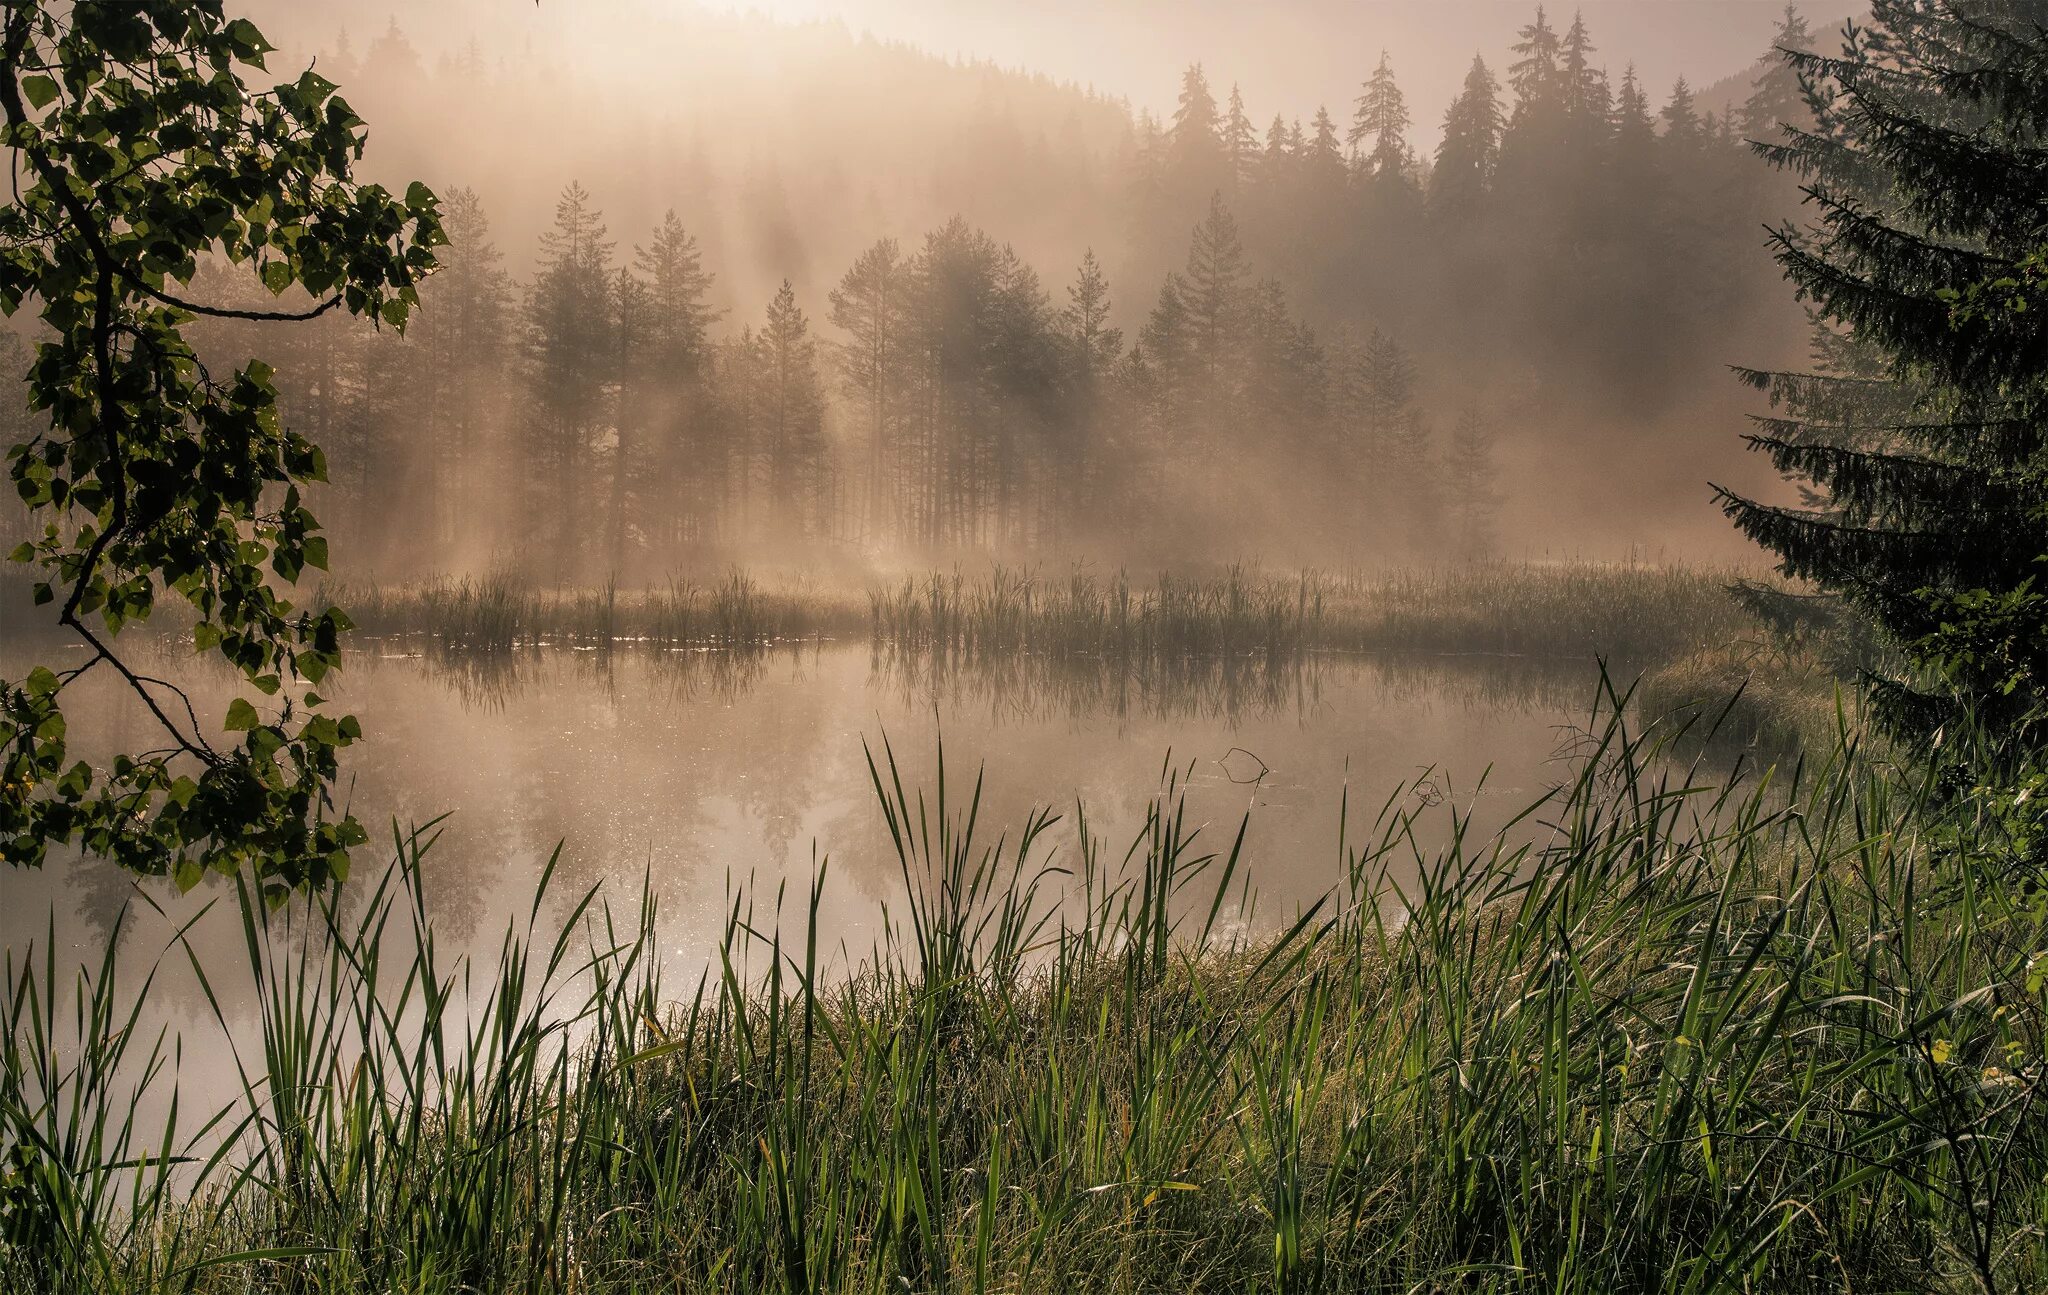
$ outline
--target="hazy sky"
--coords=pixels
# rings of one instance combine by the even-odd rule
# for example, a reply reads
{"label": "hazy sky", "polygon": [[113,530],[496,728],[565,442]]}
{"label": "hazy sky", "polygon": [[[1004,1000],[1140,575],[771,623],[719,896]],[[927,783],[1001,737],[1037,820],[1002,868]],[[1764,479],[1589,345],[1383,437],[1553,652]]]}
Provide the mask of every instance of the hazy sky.
{"label": "hazy sky", "polygon": [[[1016,0],[752,0],[723,8],[757,9],[790,19],[832,19],[941,52],[987,57],[1096,86],[1163,113],[1174,104],[1181,68],[1203,60],[1216,81],[1238,81],[1260,126],[1276,111],[1307,117],[1322,102],[1347,121],[1359,78],[1388,50],[1417,120],[1417,143],[1433,145],[1441,112],[1455,93],[1475,52],[1503,74],[1515,32],[1534,14],[1533,0]],[[1658,99],[1681,74],[1699,86],[1740,70],[1767,48],[1784,0],[1586,0],[1579,8],[1614,76],[1632,59]],[[1836,30],[1844,17],[1867,7],[1850,0],[1808,0],[1801,6],[1818,32]],[[1575,6],[1556,3],[1549,8],[1555,26],[1568,26]]]}
{"label": "hazy sky", "polygon": [[[625,64],[660,64],[674,26],[661,19],[695,7],[760,12],[789,21],[827,21],[949,55],[979,57],[1089,85],[1165,115],[1174,105],[1182,68],[1204,61],[1221,95],[1237,80],[1261,129],[1275,112],[1306,118],[1323,102],[1346,123],[1361,79],[1387,50],[1409,98],[1418,146],[1433,147],[1440,118],[1477,51],[1502,75],[1516,31],[1534,14],[1534,0],[734,0],[468,0],[244,0],[271,30],[325,43],[344,27],[361,43],[394,18],[427,49],[456,47],[474,37],[487,49],[527,46]],[[1681,74],[1700,87],[1746,68],[1768,45],[1784,0],[1586,0],[1581,6],[1603,61],[1616,77],[1631,60],[1658,101]],[[1803,0],[1816,31],[1836,30],[1845,16],[1868,8],[1854,0]],[[1552,5],[1552,21],[1561,29],[1570,23],[1573,5]]]}

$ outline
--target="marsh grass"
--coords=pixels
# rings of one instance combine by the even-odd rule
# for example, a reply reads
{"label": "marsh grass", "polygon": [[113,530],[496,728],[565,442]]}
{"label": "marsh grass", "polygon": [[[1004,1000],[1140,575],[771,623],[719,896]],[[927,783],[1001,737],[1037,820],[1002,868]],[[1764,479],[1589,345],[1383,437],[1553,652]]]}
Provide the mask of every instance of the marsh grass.
{"label": "marsh grass", "polygon": [[802,589],[774,591],[737,569],[707,583],[675,580],[660,588],[628,591],[612,583],[596,589],[558,591],[537,589],[505,574],[396,587],[339,585],[321,592],[324,601],[345,607],[365,635],[424,642],[441,652],[464,654],[502,653],[533,646],[752,649],[837,634],[857,633],[862,624],[857,605]]}
{"label": "marsh grass", "polygon": [[1691,733],[1721,749],[1742,749],[1767,762],[1790,762],[1805,750],[1825,750],[1851,711],[1861,720],[1860,696],[1844,673],[1807,649],[1777,650],[1751,642],[1739,641],[1687,653],[1644,674],[1636,694],[1643,714],[1693,722]]}
{"label": "marsh grass", "polygon": [[885,743],[869,766],[901,872],[885,935],[850,969],[818,947],[831,867],[794,893],[735,895],[707,973],[675,1002],[660,983],[651,902],[624,919],[586,892],[549,924],[551,874],[494,963],[443,959],[419,881],[432,835],[407,838],[392,872],[348,913],[327,898],[272,914],[239,889],[245,963],[203,968],[209,987],[246,980],[261,1027],[237,1094],[188,1094],[161,1129],[134,1125],[135,1087],[164,1088],[179,1041],[141,1031],[142,994],[123,997],[112,954],[75,976],[48,949],[9,954],[0,1110],[7,1150],[1,1281],[13,1291],[323,1291],[1656,1290],[2031,1290],[2048,1278],[2041,905],[1996,821],[1839,735],[1830,755],[1771,775],[1710,777],[1670,756],[1681,732],[1634,727],[1627,699],[1605,688],[1571,777],[1495,835],[1478,836],[1466,808],[1403,788],[1344,817],[1328,896],[1299,913],[1260,912],[1242,825],[1192,823],[1171,766],[1127,850],[1101,842],[1076,806],[1078,852],[1054,853],[1049,811],[996,831],[980,819],[980,779],[907,788]]}
{"label": "marsh grass", "polygon": [[1758,637],[1761,627],[1734,594],[1743,574],[1732,569],[1615,563],[1474,563],[1384,572],[1347,572],[1323,577],[1324,597],[1333,608],[1323,645],[1360,651],[1602,658],[1632,665],[1660,662],[1702,647]]}
{"label": "marsh grass", "polygon": [[398,587],[338,587],[325,593],[372,635],[426,638],[451,651],[490,652],[543,643],[571,645],[745,646],[809,638],[867,636],[877,646],[963,658],[1026,655],[1119,662],[1234,658],[1288,661],[1319,651],[1528,656],[1647,663],[1761,631],[1731,592],[1740,573],[1693,568],[1587,564],[1527,565],[1481,563],[1385,573],[1267,573],[1242,564],[1204,575],[1163,573],[1147,581],[1122,571],[1102,576],[1081,568],[1062,575],[998,565],[978,574],[932,572],[846,594],[804,584],[772,589],[740,570],[705,584],[675,581],[660,589],[540,591],[501,575]]}

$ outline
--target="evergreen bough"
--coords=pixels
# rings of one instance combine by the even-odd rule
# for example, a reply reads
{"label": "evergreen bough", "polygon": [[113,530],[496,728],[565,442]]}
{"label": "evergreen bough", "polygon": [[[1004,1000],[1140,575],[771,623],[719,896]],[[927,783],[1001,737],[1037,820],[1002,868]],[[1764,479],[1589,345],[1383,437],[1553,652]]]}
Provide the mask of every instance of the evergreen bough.
{"label": "evergreen bough", "polygon": [[2040,296],[2048,228],[2048,4],[2038,0],[1875,0],[1868,26],[1848,26],[1838,55],[1785,50],[1814,120],[1754,146],[1768,162],[1800,175],[1817,219],[1773,232],[1776,257],[1821,326],[1816,372],[1741,371],[1775,406],[1748,440],[1805,489],[1804,507],[1780,507],[1719,490],[1725,510],[1743,532],[1779,557],[1781,571],[1839,597],[1873,622],[1898,653],[1899,666],[1875,681],[1881,715],[1899,732],[1926,740],[1963,708],[2006,734],[2033,736],[2048,710],[2048,599],[2041,586],[2048,541],[2048,493],[2042,454],[2048,378]]}

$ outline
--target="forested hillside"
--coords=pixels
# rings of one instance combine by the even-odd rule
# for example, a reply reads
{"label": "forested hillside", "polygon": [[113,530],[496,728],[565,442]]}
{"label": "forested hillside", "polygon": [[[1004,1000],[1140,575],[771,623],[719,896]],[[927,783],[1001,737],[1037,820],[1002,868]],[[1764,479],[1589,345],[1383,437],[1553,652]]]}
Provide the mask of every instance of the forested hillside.
{"label": "forested hillside", "polygon": [[[515,561],[566,582],[615,573],[637,581],[746,550],[854,563],[975,552],[1388,560],[1531,550],[1564,519],[1582,553],[1684,541],[1714,516],[1698,481],[1710,471],[1745,483],[1725,363],[1796,359],[1805,333],[1759,244],[1798,196],[1743,146],[1802,110],[1789,71],[1773,62],[1737,109],[1702,112],[1688,84],[1648,87],[1582,23],[1533,13],[1500,68],[1476,58],[1455,102],[1411,104],[1393,52],[1360,69],[1357,97],[1302,120],[1262,116],[1229,83],[1228,52],[1188,70],[1170,116],[988,64],[959,65],[826,26],[789,26],[686,9],[637,40],[685,52],[653,109],[638,88],[649,48],[621,48],[613,84],[567,70],[543,50],[423,49],[396,23],[371,38],[335,32],[320,60],[379,127],[368,156],[380,173],[429,175],[445,197],[453,246],[407,339],[326,321],[293,343],[314,353],[287,366],[286,408],[351,464],[326,512],[364,569],[402,575],[428,562],[372,513],[396,505],[423,518],[439,569]],[[1409,142],[1421,115],[1441,119],[1441,140],[1426,154]],[[1813,41],[1790,11],[1775,43]]]}

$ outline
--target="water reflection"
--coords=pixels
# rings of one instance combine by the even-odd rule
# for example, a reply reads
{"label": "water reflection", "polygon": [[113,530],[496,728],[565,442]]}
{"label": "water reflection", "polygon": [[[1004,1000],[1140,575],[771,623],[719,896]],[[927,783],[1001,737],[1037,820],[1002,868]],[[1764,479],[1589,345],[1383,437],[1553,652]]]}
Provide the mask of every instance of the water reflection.
{"label": "water reflection", "polygon": [[[1318,895],[1342,875],[1336,834],[1346,785],[1373,805],[1430,767],[1432,794],[1471,803],[1481,832],[1554,782],[1559,730],[1584,719],[1594,690],[1590,666],[1484,658],[1377,660],[1318,655],[1283,664],[1256,659],[1127,667],[1083,660],[922,658],[832,642],[751,652],[526,650],[492,656],[422,655],[388,642],[357,653],[334,695],[362,719],[368,738],[351,753],[343,795],[379,839],[447,813],[424,873],[443,945],[494,947],[508,922],[523,919],[536,879],[559,842],[558,896],[596,885],[629,904],[645,879],[662,907],[664,940],[686,983],[716,940],[732,888],[800,890],[825,850],[834,874],[824,942],[858,955],[874,937],[881,907],[901,883],[874,797],[863,743],[887,734],[909,785],[934,783],[938,732],[957,773],[987,761],[984,825],[1013,827],[1032,806],[1087,804],[1090,827],[1118,846],[1138,826],[1166,759],[1188,769],[1189,818],[1226,840],[1248,810],[1247,860],[1269,914]],[[146,953],[223,887],[212,880],[187,897],[96,863],[73,861],[40,874],[9,874],[0,928],[11,950],[43,935],[53,907],[63,956],[101,950],[139,887],[167,916],[140,911],[122,937]],[[83,758],[101,757],[147,737],[148,719],[126,693],[88,675],[66,699]],[[223,673],[186,669],[181,674],[204,718],[223,715],[235,681]],[[235,957],[238,938],[224,907],[195,929],[201,953]],[[1051,849],[1073,849],[1071,817],[1047,838]],[[196,994],[166,985],[165,995],[196,1012]],[[1474,798],[1474,783],[1490,768],[1487,794]],[[377,852],[364,851],[364,873],[377,872]]]}

